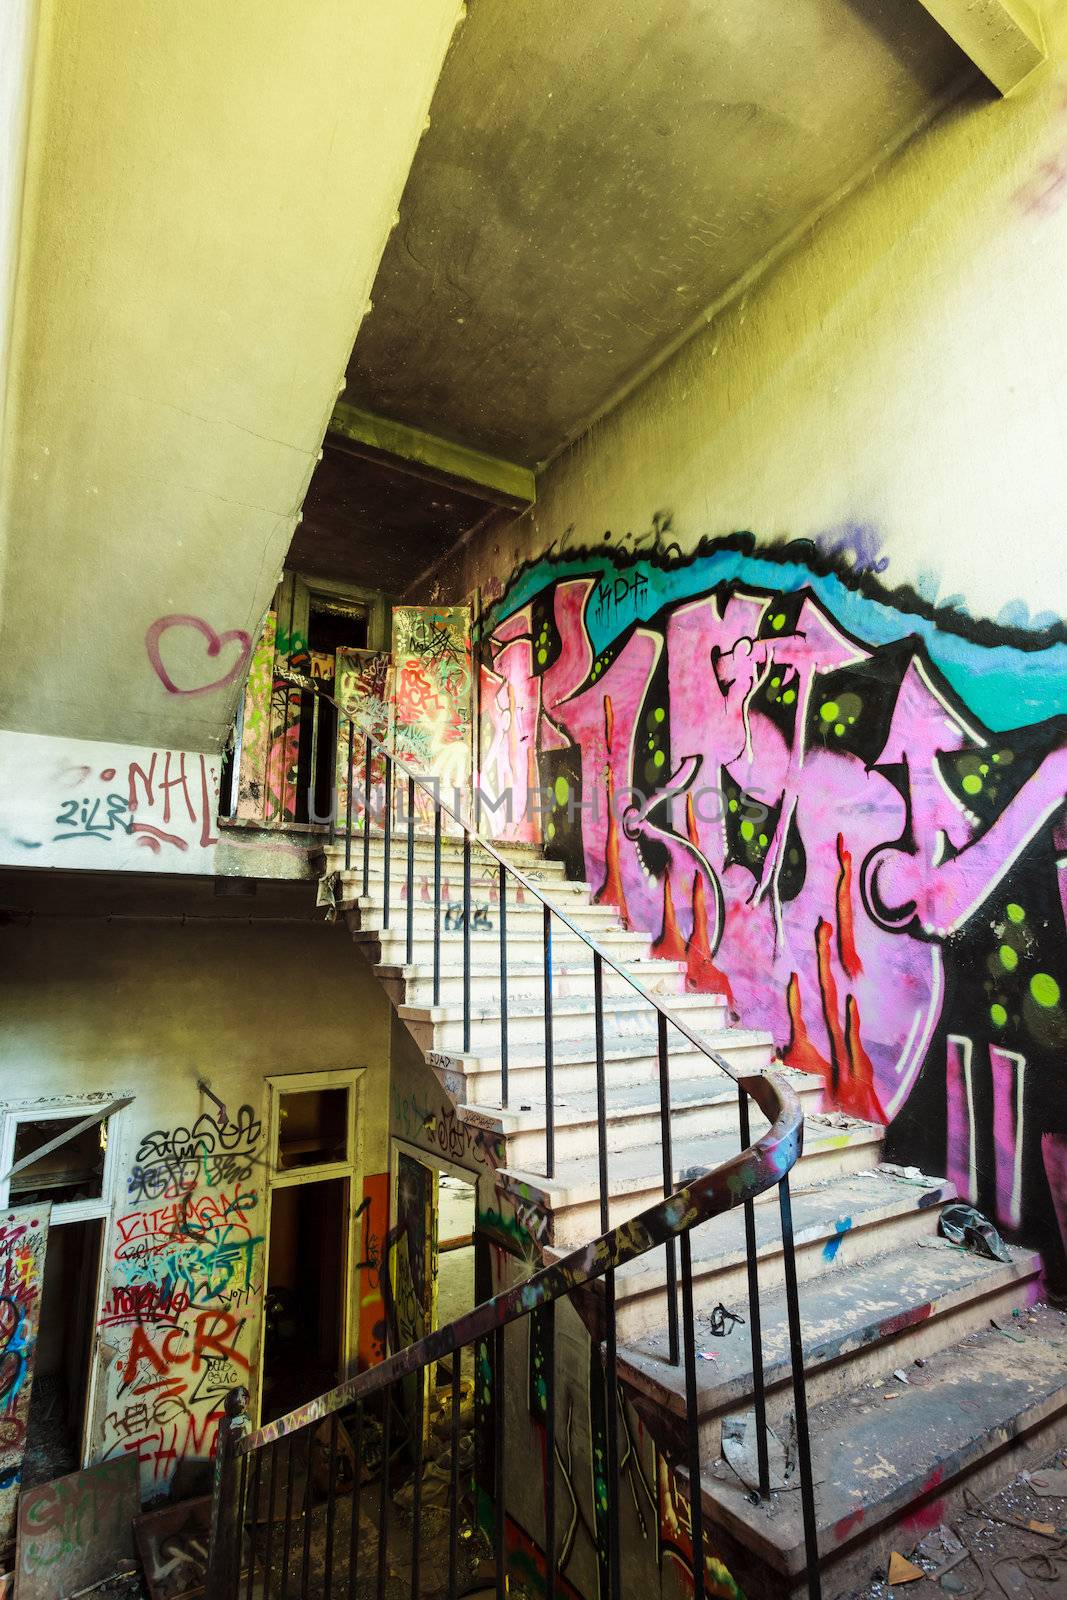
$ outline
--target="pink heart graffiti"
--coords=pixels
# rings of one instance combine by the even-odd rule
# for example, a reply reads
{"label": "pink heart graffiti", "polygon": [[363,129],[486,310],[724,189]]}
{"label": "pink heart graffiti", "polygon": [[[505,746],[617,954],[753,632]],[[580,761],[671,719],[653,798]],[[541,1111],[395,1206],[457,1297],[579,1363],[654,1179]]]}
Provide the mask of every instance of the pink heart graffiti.
{"label": "pink heart graffiti", "polygon": [[[220,633],[202,619],[192,615],[170,614],[156,619],[146,631],[145,644],[149,659],[158,677],[168,692],[177,695],[198,695],[218,690],[227,686],[242,672],[250,653],[251,639],[247,632],[237,629]],[[232,667],[222,676],[204,684],[183,688],[175,684],[162,661],[160,653],[160,640],[165,631],[176,627],[190,627],[199,631],[207,642],[206,654],[213,659],[219,656],[224,645],[234,641],[240,646]]]}

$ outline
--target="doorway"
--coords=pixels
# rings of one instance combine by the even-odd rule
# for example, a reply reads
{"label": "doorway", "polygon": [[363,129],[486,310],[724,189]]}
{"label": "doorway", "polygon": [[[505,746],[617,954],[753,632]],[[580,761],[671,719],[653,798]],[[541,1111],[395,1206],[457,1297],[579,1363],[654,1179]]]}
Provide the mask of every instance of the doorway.
{"label": "doorway", "polygon": [[350,1374],[358,1315],[354,1308],[355,1218],[354,1196],[360,1192],[360,1085],[364,1069],[286,1075],[269,1078],[269,1172],[265,1251],[266,1273],[259,1374],[260,1418],[265,1422],[285,1414],[344,1380]]}
{"label": "doorway", "polygon": [[344,1304],[347,1275],[347,1227],[349,1207],[349,1179],[335,1178],[279,1188],[272,1193],[267,1258],[267,1286],[264,1315],[263,1385],[263,1421],[280,1416],[335,1385],[343,1377]]}
{"label": "doorway", "polygon": [[103,1219],[94,1218],[51,1225],[47,1240],[22,1479],[26,1488],[78,1470],[84,1461],[87,1409],[93,1355],[95,1316],[103,1234]]}

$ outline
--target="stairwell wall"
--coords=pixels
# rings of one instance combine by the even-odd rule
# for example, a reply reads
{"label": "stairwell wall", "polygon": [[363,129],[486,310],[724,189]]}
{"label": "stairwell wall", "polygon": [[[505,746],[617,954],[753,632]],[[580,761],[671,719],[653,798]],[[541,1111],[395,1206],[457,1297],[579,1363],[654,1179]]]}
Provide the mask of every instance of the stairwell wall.
{"label": "stairwell wall", "polygon": [[[1005,1230],[1042,1245],[1053,1281],[1067,1277],[1067,1114],[1062,1063],[1067,1034],[1064,852],[1067,848],[1067,569],[1060,554],[1067,499],[1067,20],[1049,21],[1051,60],[1007,100],[972,90],[540,477],[537,507],[437,572],[442,599],[478,593],[483,615],[481,706],[482,784],[541,792],[512,825],[562,855],[665,954],[685,956],[693,986],[726,992],[745,1024],[771,1028],[786,1060],[824,1075],[828,1098],[848,1113],[889,1123],[890,1155],[946,1175]],[[667,786],[677,798],[649,804]]]}
{"label": "stairwell wall", "polygon": [[[255,1389],[266,1283],[267,1076],[361,1069],[356,1150],[351,1154],[352,1210],[366,1197],[357,1267],[350,1276],[349,1343],[370,1360],[382,1317],[373,1243],[386,1232],[390,1026],[389,1001],[342,931],[313,918],[308,886],[263,886],[253,900],[217,902],[209,885],[27,874],[4,878],[0,957],[6,977],[0,993],[0,1115],[134,1097],[114,1119],[110,1157],[115,1180],[104,1225],[104,1260],[96,1306],[95,1397],[87,1438],[91,1461],[136,1454],[146,1501],[176,1482],[179,1493],[198,1492],[212,1451],[224,1393],[239,1382]],[[197,1088],[203,1078],[228,1109],[228,1128],[219,1132],[216,1108]]]}

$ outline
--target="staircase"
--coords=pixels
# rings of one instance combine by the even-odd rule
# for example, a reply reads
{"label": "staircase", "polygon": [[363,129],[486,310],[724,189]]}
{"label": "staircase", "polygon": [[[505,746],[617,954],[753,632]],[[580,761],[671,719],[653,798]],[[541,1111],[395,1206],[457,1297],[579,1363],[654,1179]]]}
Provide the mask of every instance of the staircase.
{"label": "staircase", "polygon": [[[319,900],[336,908],[461,1118],[496,1134],[507,1154],[496,1176],[500,1192],[538,1220],[537,1243],[546,1264],[642,1212],[694,1172],[712,1170],[744,1146],[734,1074],[780,1074],[798,1096],[805,1115],[803,1154],[792,1176],[794,1233],[811,1422],[815,1503],[823,1593],[832,1598],[863,1589],[894,1548],[909,1551],[926,1528],[948,1518],[963,1488],[1002,1482],[1015,1470],[1004,1456],[1024,1443],[1046,1453],[1067,1437],[1067,1317],[1039,1305],[1038,1257],[1015,1247],[1008,1265],[955,1249],[937,1235],[938,1213],[955,1192],[944,1180],[882,1165],[882,1128],[822,1108],[822,1080],[782,1067],[768,1035],[738,1027],[721,996],[686,993],[684,965],[652,957],[648,935],[625,929],[584,883],[568,881],[562,866],[515,845],[497,850],[508,870],[473,843],[466,897],[462,840],[429,836],[397,832],[387,880],[377,839],[364,875],[361,836],[326,851]],[[716,1306],[749,1318],[746,1214],[737,1207],[690,1236],[697,1348],[716,1357],[697,1363],[702,1506],[724,1560],[750,1599],[807,1593],[800,1495],[788,1489],[760,1499],[719,1459],[723,1419],[752,1410],[755,1398],[748,1321],[711,1332]],[[665,1252],[651,1249],[616,1270],[612,1292],[619,1385],[666,1451],[686,1460],[687,1384],[669,1311]],[[780,1218],[772,1189],[754,1207],[767,1420],[784,1442],[793,1408]],[[607,1338],[612,1319],[601,1276],[578,1293],[593,1335]],[[599,1162],[598,1037],[601,1047],[608,1181],[602,1200]],[[656,1011],[609,963],[615,963],[671,1008],[662,1038]],[[669,1045],[669,1119],[661,1116],[663,1041]],[[588,937],[602,953],[600,1022]],[[673,1018],[708,1046],[730,1071],[718,1071]],[[547,914],[531,885],[568,919]],[[768,1126],[754,1109],[753,1138]],[[661,1135],[669,1138],[667,1184]]]}

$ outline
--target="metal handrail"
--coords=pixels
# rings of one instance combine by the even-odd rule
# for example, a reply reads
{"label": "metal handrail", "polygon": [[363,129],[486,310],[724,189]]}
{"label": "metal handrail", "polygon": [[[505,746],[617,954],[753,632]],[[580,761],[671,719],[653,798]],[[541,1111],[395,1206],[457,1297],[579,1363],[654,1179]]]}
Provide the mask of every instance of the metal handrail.
{"label": "metal handrail", "polygon": [[783,1080],[761,1074],[737,1080],[772,1121],[772,1126],[750,1146],[631,1219],[607,1231],[516,1286],[484,1302],[460,1318],[240,1440],[236,1452],[244,1455],[370,1396],[414,1372],[584,1286],[713,1217],[752,1200],[778,1184],[799,1158],[802,1148],[803,1114],[795,1091]]}
{"label": "metal handrail", "polygon": [[[503,856],[489,840],[459,816],[440,798],[439,781],[428,780],[371,734],[369,730],[328,695],[312,680],[291,672],[278,671],[277,676],[313,693],[330,704],[376,751],[431,797],[434,804],[462,829],[465,835],[482,849],[527,892],[531,894],[556,917],[606,965],[629,984],[639,997],[654,1007],[692,1045],[703,1053],[731,1080],[740,1081],[738,1072],[672,1011],[671,1007],[639,981],[605,949],[563,911],[530,879]],[[365,818],[364,826],[369,828],[369,820]],[[349,771],[349,788],[353,781]]]}

